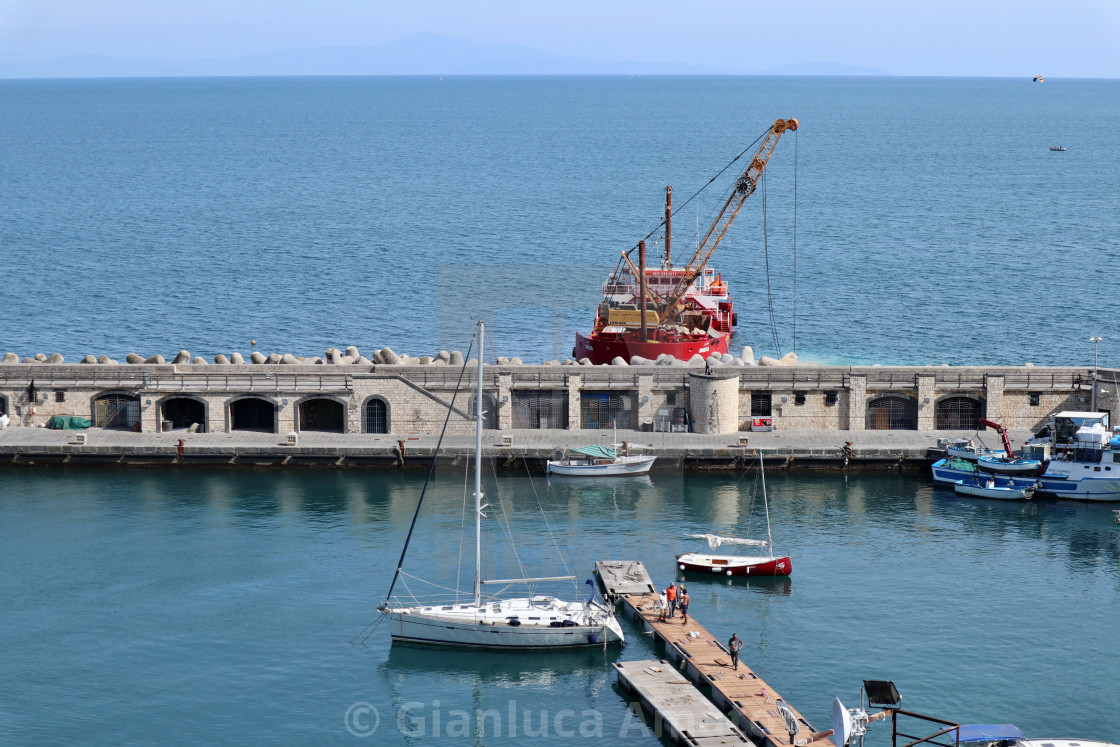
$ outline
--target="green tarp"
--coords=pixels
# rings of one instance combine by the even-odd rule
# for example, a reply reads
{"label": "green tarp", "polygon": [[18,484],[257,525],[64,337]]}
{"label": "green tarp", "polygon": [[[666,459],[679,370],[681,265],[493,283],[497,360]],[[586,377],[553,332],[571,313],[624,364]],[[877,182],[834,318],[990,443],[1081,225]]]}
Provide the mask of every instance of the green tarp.
{"label": "green tarp", "polygon": [[65,430],[76,430],[87,429],[92,425],[89,419],[73,415],[54,415],[48,421],[47,428]]}
{"label": "green tarp", "polygon": [[616,455],[615,450],[602,445],[591,445],[593,446],[579,447],[572,448],[571,451],[594,458],[611,459],[615,459]]}

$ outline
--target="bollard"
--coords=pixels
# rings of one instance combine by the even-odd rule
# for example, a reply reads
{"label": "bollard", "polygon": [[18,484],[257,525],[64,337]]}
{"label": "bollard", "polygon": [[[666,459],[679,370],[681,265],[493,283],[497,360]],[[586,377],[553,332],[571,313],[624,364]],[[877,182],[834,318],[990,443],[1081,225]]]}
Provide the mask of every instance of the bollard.
{"label": "bollard", "polygon": [[177,451],[177,455],[180,457],[184,456],[185,439],[178,439]]}

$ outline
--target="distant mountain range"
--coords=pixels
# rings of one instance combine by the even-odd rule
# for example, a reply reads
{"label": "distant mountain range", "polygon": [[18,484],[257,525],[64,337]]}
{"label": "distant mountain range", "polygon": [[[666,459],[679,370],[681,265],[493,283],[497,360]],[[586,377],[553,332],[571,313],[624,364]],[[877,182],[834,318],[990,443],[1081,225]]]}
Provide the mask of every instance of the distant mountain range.
{"label": "distant mountain range", "polygon": [[381,45],[366,47],[343,47],[283,50],[224,59],[197,59],[180,61],[127,59],[93,55],[64,57],[36,63],[0,62],[0,78],[144,77],[191,76],[402,75],[790,75],[890,76],[889,71],[827,62],[791,64],[759,70],[699,64],[643,62],[609,62],[561,55],[516,44],[475,42],[419,32]]}

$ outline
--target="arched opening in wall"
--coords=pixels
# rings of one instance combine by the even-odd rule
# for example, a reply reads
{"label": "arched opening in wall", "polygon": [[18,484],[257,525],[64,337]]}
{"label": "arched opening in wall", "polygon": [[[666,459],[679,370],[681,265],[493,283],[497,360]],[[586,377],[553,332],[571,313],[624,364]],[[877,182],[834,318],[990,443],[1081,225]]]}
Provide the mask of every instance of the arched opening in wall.
{"label": "arched opening in wall", "polygon": [[363,409],[363,429],[364,433],[381,434],[390,434],[390,426],[389,409],[385,400],[375,397],[366,402]]}
{"label": "arched opening in wall", "polygon": [[340,401],[324,398],[316,398],[302,401],[298,405],[299,425],[299,431],[310,431],[340,433],[345,433],[346,427],[345,407]]}
{"label": "arched opening in wall", "polygon": [[140,400],[138,396],[120,393],[107,393],[94,398],[92,403],[93,417],[93,426],[98,428],[133,431],[140,431],[141,427],[140,418]]}
{"label": "arched opening in wall", "polygon": [[8,415],[8,399],[5,395],[0,395],[0,415]]}
{"label": "arched opening in wall", "polygon": [[[483,429],[497,429],[498,425],[498,416],[496,398],[492,395],[487,393],[483,393],[482,398],[483,405],[482,422]],[[473,394],[470,400],[469,413],[472,419],[477,418],[477,406],[478,394]]]}
{"label": "arched opening in wall", "polygon": [[271,401],[256,397],[245,397],[229,403],[230,417],[230,429],[234,430],[272,433],[276,432],[276,407]]}
{"label": "arched opening in wall", "polygon": [[894,395],[876,397],[868,403],[867,430],[917,430],[917,402],[912,398]]}
{"label": "arched opening in wall", "polygon": [[979,420],[985,416],[984,402],[975,398],[964,396],[950,396],[942,399],[936,404],[935,419],[935,430],[977,430],[981,427]]}
{"label": "arched opening in wall", "polygon": [[160,431],[166,431],[184,429],[194,432],[205,432],[207,420],[207,405],[202,401],[188,397],[170,397],[161,401],[159,407]]}

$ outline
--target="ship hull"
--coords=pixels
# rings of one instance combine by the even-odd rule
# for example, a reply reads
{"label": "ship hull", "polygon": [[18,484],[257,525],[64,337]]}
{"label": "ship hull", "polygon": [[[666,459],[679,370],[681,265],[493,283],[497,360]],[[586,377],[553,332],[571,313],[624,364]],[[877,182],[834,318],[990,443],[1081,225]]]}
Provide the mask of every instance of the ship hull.
{"label": "ship hull", "polygon": [[696,354],[706,358],[715,353],[728,353],[729,336],[712,337],[705,335],[691,335],[684,341],[646,342],[628,339],[624,336],[605,338],[593,333],[587,336],[577,332],[573,356],[577,361],[587,358],[595,365],[610,364],[618,356],[629,362],[633,356],[654,360],[664,353],[686,362]]}
{"label": "ship hull", "polygon": [[696,553],[687,553],[677,557],[678,569],[687,572],[733,576],[790,576],[792,569],[790,556],[770,557],[726,556]]}

